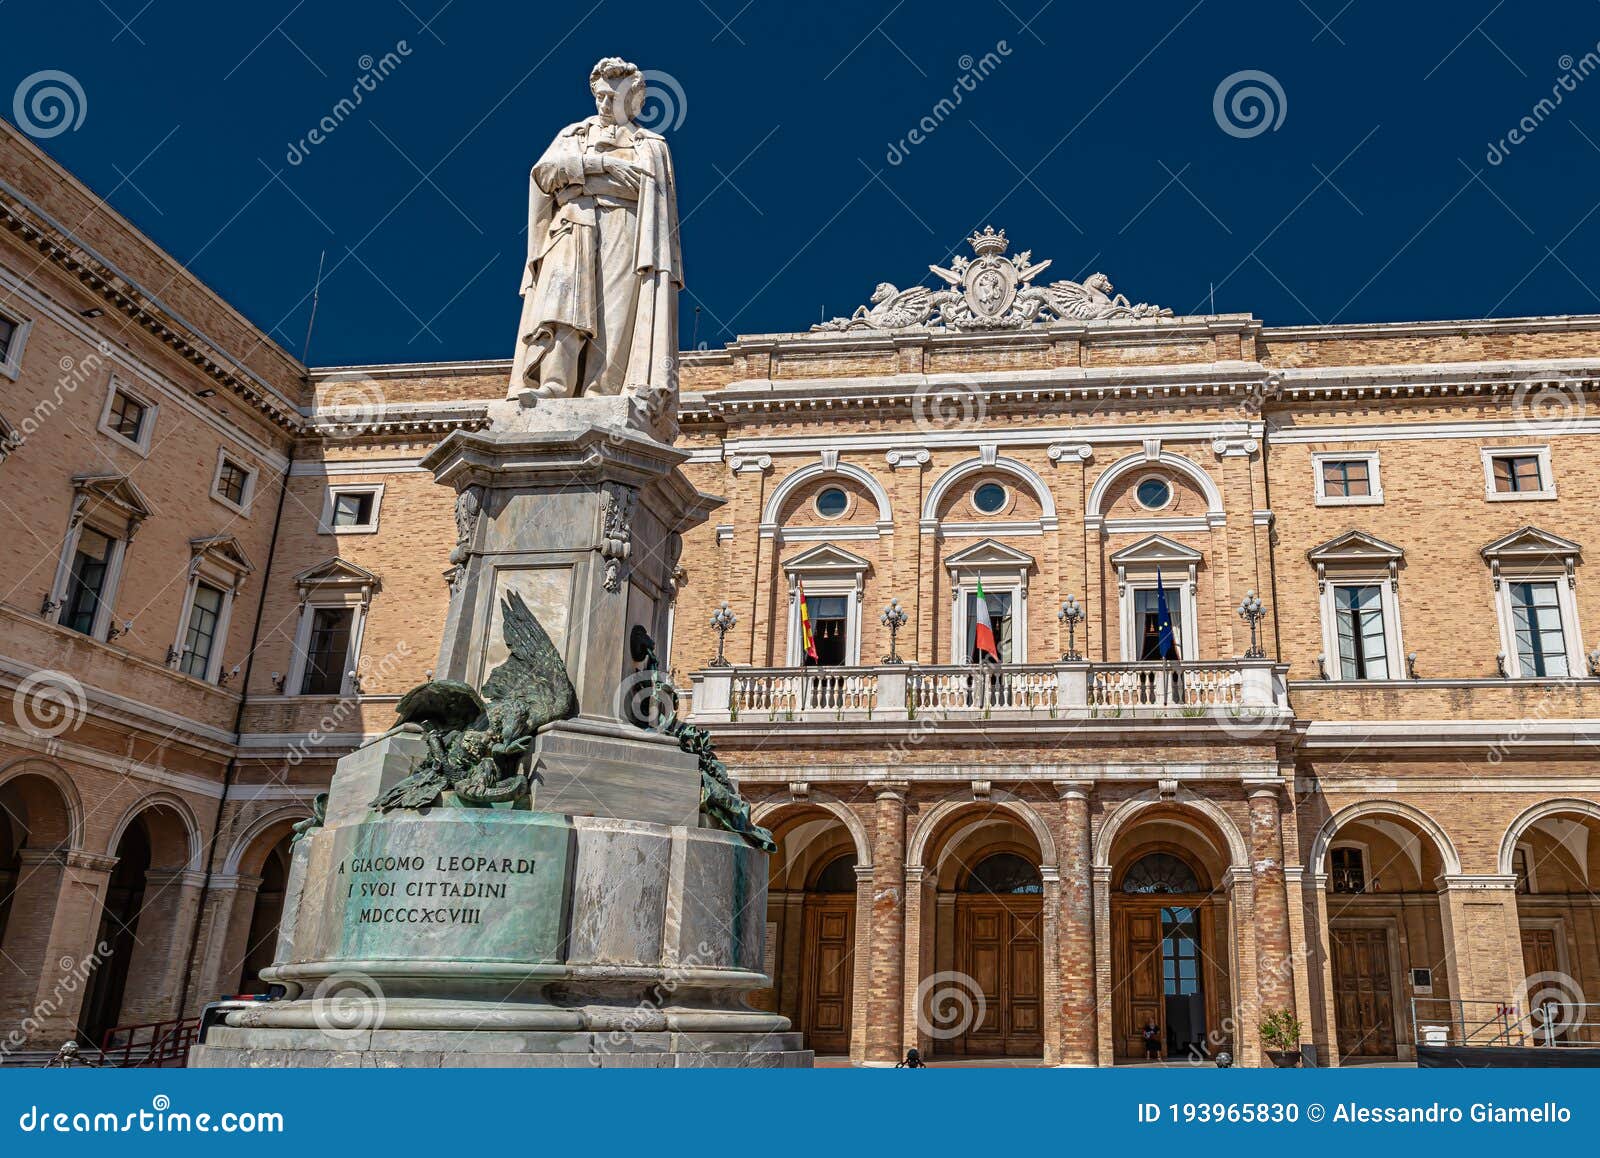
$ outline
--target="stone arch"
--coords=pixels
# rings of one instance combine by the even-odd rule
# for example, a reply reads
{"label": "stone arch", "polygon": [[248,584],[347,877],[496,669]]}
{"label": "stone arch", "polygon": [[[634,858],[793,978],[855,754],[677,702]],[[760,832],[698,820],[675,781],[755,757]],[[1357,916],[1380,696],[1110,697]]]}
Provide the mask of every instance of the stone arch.
{"label": "stone arch", "polygon": [[65,849],[80,849],[83,843],[84,813],[81,799],[75,784],[65,770],[53,762],[36,756],[23,756],[0,767],[0,788],[23,777],[36,777],[49,783],[57,790],[65,816],[65,827],[62,837],[54,846]]}
{"label": "stone arch", "polygon": [[878,529],[880,534],[892,530],[892,515],[889,497],[885,488],[871,473],[854,464],[840,462],[831,467],[822,462],[814,462],[787,475],[773,490],[762,513],[762,528],[775,528],[779,515],[790,496],[798,489],[821,478],[832,476],[848,478],[866,488],[875,500],[878,511]]}
{"label": "stone arch", "polygon": [[981,455],[954,465],[944,472],[929,489],[921,515],[923,524],[938,521],[938,513],[950,489],[962,479],[975,473],[990,470],[1009,474],[1026,484],[1040,504],[1041,518],[1047,529],[1055,524],[1057,512],[1053,496],[1044,480],[1033,468],[1013,458],[997,456],[990,460]]}
{"label": "stone arch", "polygon": [[836,797],[826,793],[812,792],[805,798],[765,802],[752,809],[752,821],[764,827],[770,827],[768,821],[781,816],[791,810],[802,810],[808,807],[830,814],[841,822],[850,836],[855,849],[857,866],[870,868],[873,863],[871,842],[859,817],[846,805]]}
{"label": "stone arch", "polygon": [[1393,800],[1375,799],[1350,804],[1333,814],[1322,824],[1312,845],[1308,866],[1313,874],[1319,876],[1326,872],[1325,861],[1338,831],[1349,823],[1367,816],[1384,815],[1400,819],[1412,824],[1433,841],[1443,863],[1445,875],[1461,874],[1461,862],[1453,842],[1443,828],[1431,816],[1412,805]]}
{"label": "stone arch", "polygon": [[1168,451],[1163,451],[1152,458],[1141,452],[1132,453],[1118,460],[1099,475],[1089,493],[1085,515],[1086,519],[1103,518],[1104,503],[1112,485],[1124,475],[1153,466],[1163,466],[1187,478],[1199,487],[1206,500],[1208,518],[1214,521],[1225,517],[1223,499],[1218,484],[1202,466],[1187,457]]}
{"label": "stone arch", "polygon": [[1500,846],[1497,869],[1499,874],[1509,876],[1515,873],[1514,860],[1517,843],[1532,826],[1542,819],[1564,813],[1573,813],[1587,817],[1600,823],[1600,804],[1578,798],[1556,798],[1533,805],[1523,811],[1510,824]]}
{"label": "stone arch", "polygon": [[[183,840],[187,845],[182,864],[163,865],[158,861],[151,862],[157,867],[178,868],[197,870],[201,868],[202,848],[201,827],[189,803],[179,795],[168,792],[158,792],[140,798],[130,806],[116,825],[104,850],[106,855],[114,857],[128,827],[138,818],[149,812],[171,812],[183,829]],[[152,855],[159,856],[163,845],[170,848],[171,840],[161,840],[161,834],[152,832]]]}
{"label": "stone arch", "polygon": [[1093,867],[1110,869],[1111,855],[1117,836],[1143,811],[1166,804],[1192,809],[1210,821],[1226,843],[1231,867],[1247,868],[1251,860],[1248,845],[1235,822],[1216,802],[1193,793],[1181,792],[1171,800],[1164,799],[1157,789],[1149,789],[1119,803],[1107,816],[1095,840],[1093,852]]}
{"label": "stone arch", "polygon": [[1009,791],[995,789],[987,799],[975,799],[970,794],[953,796],[937,804],[922,817],[908,845],[906,863],[908,867],[923,867],[927,847],[944,822],[960,811],[984,804],[1009,814],[1023,823],[1033,837],[1039,848],[1041,860],[1040,869],[1047,879],[1057,871],[1059,862],[1055,843],[1045,822],[1031,806]]}
{"label": "stone arch", "polygon": [[[253,847],[273,828],[294,823],[307,818],[311,815],[310,810],[302,804],[289,804],[270,810],[250,822],[236,838],[227,854],[220,871],[222,875],[233,876],[240,872],[246,855],[255,851]],[[267,851],[284,835],[279,833],[272,841],[264,842]]]}

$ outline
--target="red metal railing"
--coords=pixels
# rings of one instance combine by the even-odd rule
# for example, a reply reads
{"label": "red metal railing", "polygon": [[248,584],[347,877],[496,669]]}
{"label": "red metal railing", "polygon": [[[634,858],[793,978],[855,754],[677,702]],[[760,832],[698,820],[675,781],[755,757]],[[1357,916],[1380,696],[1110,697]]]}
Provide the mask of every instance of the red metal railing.
{"label": "red metal railing", "polygon": [[114,1027],[105,1033],[100,1044],[99,1065],[126,1068],[180,1068],[186,1065],[188,1053],[195,1040],[200,1024],[199,1017],[138,1025]]}

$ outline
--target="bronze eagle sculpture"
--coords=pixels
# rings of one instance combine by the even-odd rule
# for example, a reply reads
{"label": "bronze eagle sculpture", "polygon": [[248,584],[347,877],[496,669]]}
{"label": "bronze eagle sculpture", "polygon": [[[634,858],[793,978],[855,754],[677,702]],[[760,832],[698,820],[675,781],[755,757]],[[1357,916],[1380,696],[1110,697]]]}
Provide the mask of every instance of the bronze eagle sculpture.
{"label": "bronze eagle sculpture", "polygon": [[486,679],[481,695],[468,684],[453,680],[431,680],[408,691],[397,704],[397,724],[417,724],[422,728],[427,750],[412,772],[372,803],[377,810],[422,809],[438,802],[446,791],[453,792],[457,802],[470,808],[512,803],[527,796],[531,785],[521,765],[540,727],[577,714],[577,697],[561,654],[518,593],[510,590],[501,602],[503,638],[510,654]]}

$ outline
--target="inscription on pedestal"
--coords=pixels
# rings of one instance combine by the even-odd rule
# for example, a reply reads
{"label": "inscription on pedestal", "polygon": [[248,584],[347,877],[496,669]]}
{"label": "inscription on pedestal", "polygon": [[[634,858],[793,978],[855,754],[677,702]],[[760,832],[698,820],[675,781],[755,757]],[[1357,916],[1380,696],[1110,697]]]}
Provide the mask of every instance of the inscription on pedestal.
{"label": "inscription on pedestal", "polygon": [[325,880],[326,913],[335,915],[334,926],[322,930],[325,956],[335,959],[499,960],[534,963],[561,961],[572,854],[572,830],[565,818],[533,813],[440,810],[430,817],[376,820],[335,830]]}

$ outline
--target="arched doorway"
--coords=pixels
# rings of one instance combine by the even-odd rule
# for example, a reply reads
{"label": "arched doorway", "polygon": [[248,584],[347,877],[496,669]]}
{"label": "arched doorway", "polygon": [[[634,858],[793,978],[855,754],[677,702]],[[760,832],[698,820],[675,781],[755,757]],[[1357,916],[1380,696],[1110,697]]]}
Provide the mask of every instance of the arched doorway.
{"label": "arched doorway", "polygon": [[[1324,908],[1326,957],[1319,972],[1324,1005],[1333,1025],[1318,1036],[1336,1046],[1341,1065],[1412,1059],[1419,1028],[1412,1021],[1413,1010],[1423,1032],[1436,1025],[1441,1035],[1472,1013],[1456,1005],[1455,979],[1449,975],[1449,950],[1436,881],[1459,870],[1455,852],[1432,819],[1410,805],[1389,801],[1369,801],[1345,808],[1326,821],[1313,849],[1312,864],[1322,891],[1317,899]],[[1495,998],[1480,1009],[1486,1023],[1495,1017]]]}
{"label": "arched doorway", "polygon": [[1600,908],[1591,883],[1600,878],[1600,804],[1577,800],[1552,800],[1526,810],[1509,828],[1502,846],[1500,872],[1514,877],[1524,980],[1517,1004],[1528,1017],[1530,1035],[1537,1044],[1600,1043],[1600,988],[1600,962],[1591,948],[1600,926]]}
{"label": "arched doorway", "polygon": [[260,870],[261,883],[256,893],[243,960],[238,965],[239,981],[235,991],[244,994],[265,993],[268,985],[260,978],[261,970],[273,964],[288,877],[291,837],[285,836],[269,850]]}
{"label": "arched doorway", "polygon": [[97,1046],[107,1043],[107,1031],[118,1027],[158,1023],[175,1017],[177,996],[188,963],[187,948],[199,890],[191,872],[198,854],[198,838],[192,812],[176,797],[151,799],[125,820],[117,837],[95,944],[110,947],[91,976],[78,1026],[81,1040]]}
{"label": "arched doorway", "polygon": [[1044,998],[1044,853],[1024,805],[996,801],[946,804],[943,816],[935,811],[911,845],[911,860],[923,866],[916,906],[921,934],[916,958],[906,966],[916,979],[916,1041],[926,1054],[966,1057],[1043,1058],[1047,1015]]}
{"label": "arched doorway", "polygon": [[1232,971],[1234,906],[1229,873],[1247,857],[1241,839],[1219,807],[1206,801],[1134,800],[1106,826],[1096,853],[1097,862],[1108,870],[1110,995],[1109,1054],[1114,1063],[1148,1060],[1146,1029],[1152,1026],[1158,1060],[1205,1060],[1225,1051],[1237,1055]]}
{"label": "arched doorway", "polygon": [[130,966],[137,943],[136,931],[144,904],[146,877],[151,861],[151,846],[148,830],[142,818],[135,818],[127,827],[117,845],[117,862],[111,873],[97,931],[96,944],[108,946],[110,950],[91,976],[80,1022],[80,1038],[85,1044],[100,1046],[109,1030],[117,1026],[126,990]]}
{"label": "arched doorway", "polygon": [[1193,854],[1181,849],[1145,847],[1115,878],[1112,908],[1113,956],[1123,962],[1122,983],[1114,991],[1114,1016],[1119,1030],[1116,1043],[1118,1053],[1131,1059],[1148,1057],[1147,1029],[1154,1027],[1160,1057],[1198,1060],[1212,1056],[1217,1033],[1222,1032],[1221,996],[1227,989],[1225,905],[1219,904],[1213,885]]}
{"label": "arched doorway", "polygon": [[870,880],[864,883],[858,869],[866,840],[859,824],[842,803],[809,801],[764,808],[757,813],[758,822],[771,829],[778,847],[770,862],[765,963],[773,986],[752,996],[751,1004],[786,1015],[809,1048],[821,1056],[859,1055],[853,1040],[863,1029],[853,1018],[854,995],[864,983],[862,898],[870,894]]}
{"label": "arched doorway", "polygon": [[73,1030],[82,990],[76,970],[88,951],[88,927],[59,920],[66,871],[66,854],[75,847],[80,811],[67,774],[48,762],[30,758],[7,767],[0,788],[0,1025],[30,1028],[35,1039],[56,1045]]}

